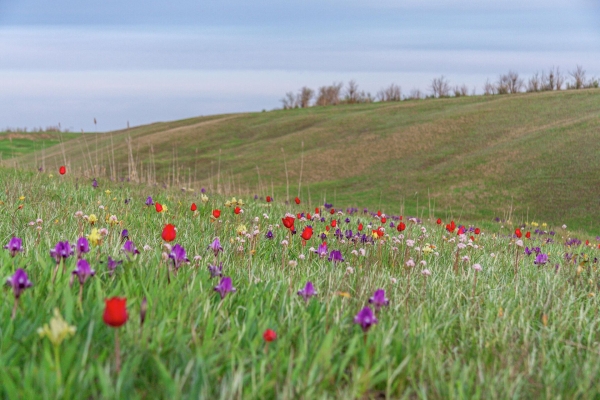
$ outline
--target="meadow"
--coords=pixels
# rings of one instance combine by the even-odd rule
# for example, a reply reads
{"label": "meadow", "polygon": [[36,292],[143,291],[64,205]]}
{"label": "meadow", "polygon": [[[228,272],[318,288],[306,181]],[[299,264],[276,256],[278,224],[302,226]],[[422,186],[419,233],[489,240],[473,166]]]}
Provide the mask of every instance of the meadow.
{"label": "meadow", "polygon": [[394,206],[363,208],[358,196],[354,208],[313,199],[310,205],[304,195],[285,204],[282,196],[267,198],[267,192],[235,194],[233,186],[226,196],[194,185],[182,188],[72,175],[69,166],[63,176],[48,161],[45,171],[0,168],[4,191],[0,195],[0,255],[0,277],[8,280],[0,295],[0,393],[3,398],[210,398],[345,398],[369,399],[380,398],[599,398],[600,344],[598,317],[600,238],[596,224],[582,223],[586,230],[574,230],[555,213],[553,220],[486,218],[474,224],[431,207],[420,215],[399,207],[398,197],[380,201]]}
{"label": "meadow", "polygon": [[318,205],[326,201],[345,208],[357,205],[384,209],[397,214],[401,211],[426,218],[431,208],[446,219],[490,220],[497,216],[520,223],[536,220],[562,224],[597,235],[592,222],[600,220],[599,198],[600,152],[600,88],[507,95],[481,96],[344,105],[251,113],[206,116],[177,121],[163,122],[100,134],[81,134],[52,147],[4,160],[1,164],[7,167],[42,168],[55,171],[63,164],[82,177],[117,179],[124,177],[138,182],[176,187],[206,187],[212,192],[235,196],[269,195],[280,201],[290,200],[299,195],[306,203]]}

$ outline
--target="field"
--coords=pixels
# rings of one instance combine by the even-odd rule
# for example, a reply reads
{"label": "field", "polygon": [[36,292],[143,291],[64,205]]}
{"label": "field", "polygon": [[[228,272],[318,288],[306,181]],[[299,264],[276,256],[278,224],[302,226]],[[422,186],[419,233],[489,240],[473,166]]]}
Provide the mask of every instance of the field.
{"label": "field", "polygon": [[66,141],[74,138],[79,135],[73,133],[43,132],[0,132],[0,161],[25,155],[29,155],[34,152],[39,151],[58,144],[62,141]]}
{"label": "field", "polygon": [[148,125],[104,134],[86,134],[45,150],[3,161],[6,167],[17,165],[34,170],[42,164],[53,171],[65,163],[73,171],[88,177],[123,178],[171,187],[208,188],[211,192],[226,195],[270,195],[279,200],[292,200],[297,194],[312,205],[330,201],[342,207],[361,206],[381,209],[389,213],[402,213],[428,217],[432,213],[462,221],[490,221],[497,217],[521,223],[537,220],[573,227],[594,235],[600,234],[591,222],[600,220],[600,156],[600,113],[600,90],[579,90],[503,96],[485,96],[337,106],[203,117]]}
{"label": "field", "polygon": [[[327,197],[328,205],[313,198],[310,207],[305,195],[286,206],[280,193],[276,201],[268,202],[264,194],[238,196],[232,187],[226,196],[205,192],[98,179],[96,189],[90,180],[58,172],[48,160],[45,172],[0,169],[5,190],[0,195],[0,241],[8,247],[0,253],[0,276],[13,282],[0,292],[0,396],[6,398],[208,398],[341,398],[345,399],[404,398],[599,398],[600,338],[598,323],[600,237],[572,229],[555,206],[552,223],[538,217],[524,222],[486,219],[481,225],[464,226],[432,208],[421,220],[394,212],[378,214],[378,208],[347,210],[345,203],[360,205],[369,193],[367,186],[356,198],[338,188],[338,203]],[[546,158],[554,145],[534,139],[567,131],[573,136],[564,145],[586,158],[593,144],[578,147],[571,144],[591,135],[599,117],[580,116],[573,131],[565,124],[515,135],[526,150],[535,143],[539,150],[524,158],[505,147],[518,166],[533,165]],[[404,147],[406,158],[381,162],[381,180],[392,179],[395,166],[412,162],[415,169],[425,168],[414,154],[432,152],[439,137],[427,149]],[[450,147],[448,158],[476,170],[489,147],[473,131],[467,159],[451,155],[461,146]],[[345,160],[341,150],[316,164],[323,175],[361,165],[359,160]],[[300,110],[277,117],[290,123],[288,131],[300,131],[301,121],[319,120],[319,110]],[[597,209],[588,215],[592,225],[580,213],[587,205],[573,201],[573,220],[597,232]],[[87,236],[90,249],[50,256],[60,240],[73,246]],[[281,139],[290,146],[304,139],[307,161],[318,145],[304,135]],[[266,114],[233,117],[228,123],[257,127]],[[467,100],[456,105],[481,110],[500,100]],[[113,302],[107,312],[105,300],[116,296],[126,299],[128,321]],[[367,106],[353,114],[357,126],[379,107]],[[53,323],[42,336],[37,330],[52,320],[56,308],[66,324]],[[438,112],[453,120],[453,108],[440,101]],[[314,285],[316,296],[298,295],[309,281]],[[375,137],[371,149],[357,158],[381,154]],[[210,267],[222,263],[222,276],[211,278]],[[233,151],[223,142],[224,156],[234,166]],[[400,203],[399,196],[388,198],[382,193],[381,204]],[[228,276],[236,291],[219,293],[214,288],[226,289]],[[409,104],[390,107],[390,118],[397,118],[397,107],[414,107]],[[429,173],[455,165],[440,161]],[[207,140],[207,154],[215,155],[216,143]],[[318,170],[307,163],[305,174],[312,177]],[[472,203],[487,207],[485,198],[471,198]],[[539,123],[535,116],[520,117],[528,124]],[[533,169],[521,169],[525,175],[548,173]],[[595,180],[572,177],[577,186]],[[376,313],[368,325],[366,306]],[[27,279],[15,277],[18,268],[26,271]],[[88,262],[95,275],[89,273],[78,257]],[[373,295],[379,288],[386,291],[381,300]],[[167,223],[176,226],[176,238],[166,227]],[[499,137],[496,147],[510,146]],[[443,189],[450,184],[438,178]],[[577,195],[586,202],[585,190]],[[223,251],[214,243],[218,236]],[[417,112],[413,118],[428,118]],[[123,263],[108,263],[110,257]]]}

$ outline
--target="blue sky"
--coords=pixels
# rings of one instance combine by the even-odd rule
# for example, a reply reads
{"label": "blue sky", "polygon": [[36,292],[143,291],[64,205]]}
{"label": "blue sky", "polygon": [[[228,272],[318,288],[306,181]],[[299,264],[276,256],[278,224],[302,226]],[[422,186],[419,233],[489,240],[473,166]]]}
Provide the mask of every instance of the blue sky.
{"label": "blue sky", "polygon": [[0,0],[0,127],[43,127],[58,124],[76,131],[94,129],[93,119],[97,117],[99,130],[116,129],[132,125],[210,114],[270,109],[281,106],[279,100],[288,91],[295,91],[303,85],[314,87],[355,78],[361,89],[374,93],[393,82],[401,86],[404,94],[415,88],[426,90],[432,78],[443,74],[454,84],[466,84],[480,92],[485,80],[512,69],[525,76],[557,65],[565,72],[581,63],[590,75],[600,76],[600,8],[595,0],[507,0],[501,1],[473,0],[293,1],[248,1],[226,0],[207,2],[182,0],[177,2],[108,0],[93,3],[77,0]]}

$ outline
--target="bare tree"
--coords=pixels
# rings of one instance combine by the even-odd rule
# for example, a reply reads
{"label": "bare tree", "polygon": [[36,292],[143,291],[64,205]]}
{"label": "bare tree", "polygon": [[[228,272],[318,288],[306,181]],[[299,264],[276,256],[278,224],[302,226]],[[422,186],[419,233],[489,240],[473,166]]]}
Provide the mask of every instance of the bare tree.
{"label": "bare tree", "polygon": [[314,91],[311,89],[305,86],[300,89],[299,97],[298,102],[300,107],[302,108],[306,108],[310,106],[311,101],[314,96]]}
{"label": "bare tree", "polygon": [[360,95],[358,91],[358,86],[354,80],[350,80],[346,88],[346,92],[345,99],[347,103],[351,104],[358,103],[360,99]]}
{"label": "bare tree", "polygon": [[408,97],[409,99],[418,100],[423,98],[424,97],[423,94],[420,89],[413,88],[410,93]]}
{"label": "bare tree", "polygon": [[442,75],[441,77],[433,79],[431,85],[431,89],[433,93],[433,96],[438,98],[443,97],[448,97],[450,92],[450,85],[448,80]]}
{"label": "bare tree", "polygon": [[498,94],[511,94],[518,93],[523,89],[524,83],[522,79],[520,78],[518,72],[510,71],[506,74],[500,76],[496,88]]}
{"label": "bare tree", "polygon": [[561,90],[565,79],[558,67],[552,67],[549,71],[547,75],[544,72],[542,75],[542,89],[547,91],[556,90]]}
{"label": "bare tree", "polygon": [[453,90],[454,94],[455,97],[468,96],[468,87],[464,84],[461,86],[455,86]]}
{"label": "bare tree", "polygon": [[568,88],[575,89],[583,89],[586,83],[586,77],[585,79],[586,72],[581,65],[577,65],[575,70],[569,72],[574,81],[572,85],[568,83]]}
{"label": "bare tree", "polygon": [[297,98],[294,94],[293,92],[287,92],[284,98],[279,101],[281,101],[283,105],[283,109],[291,109],[296,107],[297,105]]}
{"label": "bare tree", "polygon": [[484,94],[485,95],[492,95],[496,94],[496,89],[494,85],[490,82],[489,78],[488,78],[485,83],[483,88]]}
{"label": "bare tree", "polygon": [[323,86],[319,88],[316,103],[316,105],[323,106],[331,105],[335,105],[339,104],[340,100],[340,94],[343,84],[344,83],[335,83],[329,86]]}
{"label": "bare tree", "polygon": [[540,79],[539,74],[537,71],[531,78],[529,78],[527,86],[527,92],[537,92],[541,90],[542,88],[542,83]]}

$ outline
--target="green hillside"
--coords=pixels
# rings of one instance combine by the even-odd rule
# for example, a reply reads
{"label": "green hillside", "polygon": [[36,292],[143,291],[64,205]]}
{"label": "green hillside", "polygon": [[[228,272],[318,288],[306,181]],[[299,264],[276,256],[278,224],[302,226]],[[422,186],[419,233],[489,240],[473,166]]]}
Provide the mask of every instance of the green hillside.
{"label": "green hillside", "polygon": [[[286,178],[283,148],[288,171],[291,200],[298,194],[302,153],[304,157],[301,198],[315,205],[326,199],[340,207],[353,206],[377,207],[388,213],[399,213],[404,206],[404,214],[429,216],[429,204],[437,215],[448,215],[465,220],[507,218],[511,212],[513,221],[537,221],[583,229],[596,234],[600,218],[600,89],[502,96],[483,96],[391,103],[362,104],[204,117],[150,125],[98,135],[82,135],[63,144],[45,150],[43,160],[47,169],[67,162],[72,172],[107,176],[125,177],[135,169],[137,179],[163,183],[194,188],[206,187],[226,193],[271,194],[271,184],[278,201],[286,198]],[[32,155],[4,161],[4,165],[34,167],[43,161],[40,152]],[[257,168],[262,182],[259,187]]]}

